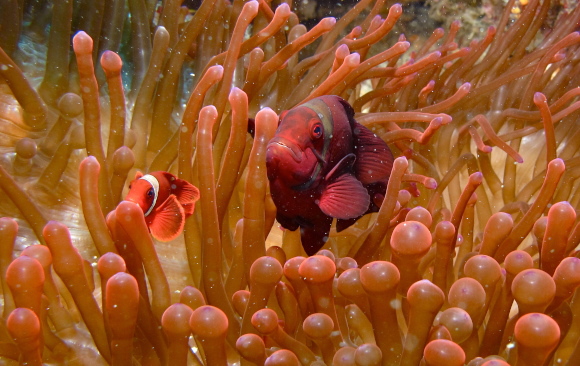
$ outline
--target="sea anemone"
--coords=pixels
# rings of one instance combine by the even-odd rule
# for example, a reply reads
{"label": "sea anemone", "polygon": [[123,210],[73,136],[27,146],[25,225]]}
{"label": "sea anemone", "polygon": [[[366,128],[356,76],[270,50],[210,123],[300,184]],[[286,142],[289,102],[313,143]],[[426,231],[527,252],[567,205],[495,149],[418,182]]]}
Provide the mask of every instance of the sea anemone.
{"label": "sea anemone", "polygon": [[[555,10],[550,1],[531,0],[512,13],[515,1],[509,0],[498,19],[479,40],[458,40],[459,22],[410,43],[404,34],[392,35],[405,6],[362,0],[339,19],[325,18],[308,30],[286,2],[205,0],[195,11],[168,0],[159,7],[156,1],[19,2],[8,0],[0,8],[0,217],[0,274],[3,304],[0,359],[7,364],[287,365],[532,365],[580,363],[578,301],[573,294],[580,283],[578,204],[580,200],[580,133],[577,125],[580,66],[580,8]],[[276,209],[269,192],[264,149],[276,130],[279,112],[328,93],[340,96],[353,105],[356,119],[388,143],[396,157],[379,213],[366,215],[340,234],[333,229],[325,247],[315,256],[305,257],[298,231],[281,230],[275,221]],[[199,187],[202,196],[181,237],[169,243],[154,242],[139,206],[122,200],[134,171],[169,171]]]}

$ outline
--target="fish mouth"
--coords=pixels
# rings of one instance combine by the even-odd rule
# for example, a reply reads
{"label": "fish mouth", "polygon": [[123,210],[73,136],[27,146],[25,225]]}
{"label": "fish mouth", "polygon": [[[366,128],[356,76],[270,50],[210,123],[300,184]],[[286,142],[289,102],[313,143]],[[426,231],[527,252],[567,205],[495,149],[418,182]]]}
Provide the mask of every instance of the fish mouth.
{"label": "fish mouth", "polygon": [[286,149],[290,152],[290,156],[292,157],[294,161],[298,163],[302,162],[303,158],[303,151],[295,144],[285,139],[278,137],[274,137],[268,144],[267,149],[273,148],[275,149],[279,147]]}

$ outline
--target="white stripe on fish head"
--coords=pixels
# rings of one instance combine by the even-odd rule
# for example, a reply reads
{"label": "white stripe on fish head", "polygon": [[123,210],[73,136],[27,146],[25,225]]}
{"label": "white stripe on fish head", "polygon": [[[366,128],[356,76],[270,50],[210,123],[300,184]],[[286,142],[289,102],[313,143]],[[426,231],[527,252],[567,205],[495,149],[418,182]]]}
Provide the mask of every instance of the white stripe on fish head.
{"label": "white stripe on fish head", "polygon": [[154,195],[152,204],[151,205],[145,213],[144,215],[145,217],[149,215],[153,210],[156,204],[158,198],[159,190],[159,182],[156,177],[153,176],[153,175],[147,174],[140,178],[140,179],[144,180],[150,183],[154,191]]}
{"label": "white stripe on fish head", "polygon": [[[324,131],[324,136],[323,147],[320,155],[325,164],[327,164],[329,160],[328,156],[330,149],[330,145],[333,134],[334,125],[331,108],[326,103],[318,98],[308,101],[300,106],[305,107],[314,111],[322,123]],[[312,184],[316,181],[321,172],[323,167],[323,162],[319,161],[310,178],[307,182],[299,185],[298,190],[304,190],[310,188]],[[317,153],[312,149],[315,154]]]}
{"label": "white stripe on fish head", "polygon": [[328,162],[328,158],[329,150],[333,135],[334,131],[334,123],[333,118],[332,111],[329,105],[325,102],[319,98],[315,98],[301,105],[310,109],[316,113],[323,125],[324,131],[324,139],[323,148],[321,152],[321,155],[326,162]]}

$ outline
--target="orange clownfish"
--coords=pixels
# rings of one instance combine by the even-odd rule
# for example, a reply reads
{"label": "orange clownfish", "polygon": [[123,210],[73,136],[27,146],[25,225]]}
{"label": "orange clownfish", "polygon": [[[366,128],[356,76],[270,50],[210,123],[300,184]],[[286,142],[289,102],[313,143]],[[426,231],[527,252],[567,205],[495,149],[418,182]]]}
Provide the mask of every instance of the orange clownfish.
{"label": "orange clownfish", "polygon": [[178,178],[174,175],[170,173],[162,171],[157,171],[144,175],[140,172],[137,172],[135,178],[130,184],[128,193],[124,200],[133,202],[139,205],[143,211],[147,225],[153,237],[159,241],[166,242],[173,240],[183,231],[185,219],[194,212],[195,202],[199,199],[200,195],[199,189],[186,181]]}
{"label": "orange clownfish", "polygon": [[393,163],[393,156],[389,148],[383,140],[354,119],[354,110],[347,102],[338,96],[326,95],[314,99],[281,113],[278,128],[274,136],[267,145],[266,160],[267,173],[270,184],[271,196],[277,208],[277,220],[285,229],[294,230],[300,227],[302,245],[308,255],[313,255],[327,242],[333,218],[337,218],[336,231],[340,232],[352,225],[365,214],[378,211],[385,194]]}

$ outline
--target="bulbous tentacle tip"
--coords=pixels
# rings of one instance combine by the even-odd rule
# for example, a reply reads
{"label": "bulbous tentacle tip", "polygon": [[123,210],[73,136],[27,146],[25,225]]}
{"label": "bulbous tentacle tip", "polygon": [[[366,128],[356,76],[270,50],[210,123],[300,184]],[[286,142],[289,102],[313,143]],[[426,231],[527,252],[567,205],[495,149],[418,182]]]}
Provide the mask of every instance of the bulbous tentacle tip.
{"label": "bulbous tentacle tip", "polygon": [[191,330],[189,323],[193,310],[189,306],[180,303],[176,303],[167,308],[163,314],[161,321],[161,324],[165,332],[168,336],[185,338],[189,337]]}
{"label": "bulbous tentacle tip", "polygon": [[281,349],[276,351],[269,356],[264,362],[264,366],[299,366],[300,363],[297,357],[294,353],[290,351],[285,349]]}
{"label": "bulbous tentacle tip", "polygon": [[62,95],[58,101],[57,106],[61,114],[66,118],[72,119],[80,115],[84,111],[83,106],[82,98],[77,94],[68,92]]}
{"label": "bulbous tentacle tip", "polygon": [[40,344],[40,322],[35,312],[27,308],[17,308],[11,312],[6,321],[6,328],[22,352],[32,352],[37,351]]}
{"label": "bulbous tentacle tip", "polygon": [[125,173],[125,174],[134,166],[135,162],[135,156],[132,150],[127,146],[122,146],[115,151],[113,157],[113,166],[114,172],[118,174]]}
{"label": "bulbous tentacle tip", "polygon": [[383,357],[381,349],[375,344],[370,343],[366,343],[361,345],[357,347],[355,352],[354,357],[356,365],[367,366],[376,366],[380,365]]}
{"label": "bulbous tentacle tip", "polygon": [[423,223],[415,221],[406,221],[397,225],[393,231],[391,238],[391,246],[395,254],[402,256],[414,256],[424,254],[429,248],[431,246],[432,238],[430,231]]}
{"label": "bulbous tentacle tip", "polygon": [[554,348],[560,339],[560,329],[555,320],[545,314],[537,313],[532,313],[522,316],[516,323],[514,333],[516,340],[520,345],[534,349]]}
{"label": "bulbous tentacle tip", "polygon": [[88,156],[82,160],[80,166],[79,165],[80,170],[87,169],[95,169],[96,167],[100,167],[100,165],[96,157],[94,156],[90,155]]}
{"label": "bulbous tentacle tip", "polygon": [[459,344],[467,340],[471,335],[474,327],[473,322],[469,314],[464,309],[457,307],[452,307],[443,311],[438,318],[439,324],[445,326],[451,336],[451,340]]}
{"label": "bulbous tentacle tip", "polygon": [[310,314],[304,321],[303,324],[303,330],[307,336],[314,340],[321,340],[328,339],[330,335],[334,329],[334,323],[331,317],[326,314],[320,313]]}
{"label": "bulbous tentacle tip", "polygon": [[120,74],[123,64],[121,57],[115,52],[108,50],[101,55],[100,62],[108,77],[112,77]]}
{"label": "bulbous tentacle tip", "polygon": [[261,309],[253,314],[251,320],[252,325],[262,334],[267,335],[272,333],[278,329],[278,317],[274,310],[270,309]]}
{"label": "bulbous tentacle tip", "polygon": [[39,289],[43,286],[45,279],[45,275],[44,270],[40,262],[34,258],[26,256],[20,256],[11,262],[6,271],[6,281],[12,292],[25,293],[30,289]]}
{"label": "bulbous tentacle tip", "polygon": [[307,282],[316,283],[322,283],[328,281],[334,277],[336,270],[336,266],[333,260],[325,256],[317,255],[307,258],[300,264],[299,271],[300,276]]}
{"label": "bulbous tentacle tip", "polygon": [[441,339],[429,342],[425,348],[424,353],[424,359],[427,366],[453,366],[464,365],[466,356],[462,348],[456,343],[452,341]]}
{"label": "bulbous tentacle tip", "polygon": [[492,257],[485,255],[477,255],[468,259],[464,266],[464,273],[468,276],[478,280],[488,291],[495,287],[495,283],[501,278],[501,268],[498,262]]}
{"label": "bulbous tentacle tip", "polygon": [[91,37],[87,33],[83,31],[78,31],[73,38],[73,47],[76,53],[83,54],[88,54],[92,53],[93,47],[93,41]]}
{"label": "bulbous tentacle tip", "polygon": [[119,272],[126,272],[127,268],[124,260],[122,257],[115,253],[108,252],[100,257],[97,263],[97,268],[101,276],[107,279],[111,277],[115,274]]}
{"label": "bulbous tentacle tip", "polygon": [[437,313],[445,301],[445,295],[441,289],[428,280],[423,279],[414,283],[409,287],[407,294],[407,299],[410,305],[422,311],[434,313]]}
{"label": "bulbous tentacle tip", "polygon": [[515,299],[521,307],[526,305],[536,307],[544,308],[553,300],[556,290],[556,286],[552,276],[541,270],[532,268],[524,270],[517,274],[512,283],[511,289]]}
{"label": "bulbous tentacle tip", "polygon": [[42,266],[45,270],[51,266],[52,262],[52,255],[48,247],[43,245],[37,244],[35,245],[31,245],[27,247],[22,251],[21,255],[33,258],[37,260]]}
{"label": "bulbous tentacle tip", "polygon": [[564,161],[560,158],[556,158],[556,159],[551,160],[548,165],[548,170],[553,169],[556,173],[563,174],[566,168],[566,165]]}
{"label": "bulbous tentacle tip", "polygon": [[360,273],[360,280],[363,287],[367,293],[371,294],[373,293],[390,291],[398,286],[400,279],[400,273],[397,267],[393,263],[385,261],[375,261],[362,266]]}
{"label": "bulbous tentacle tip", "polygon": [[217,307],[209,305],[205,305],[194,310],[189,320],[189,324],[193,333],[202,337],[209,338],[218,338],[225,337],[228,330],[228,319],[225,313]]}
{"label": "bulbous tentacle tip", "polygon": [[281,278],[283,273],[283,269],[279,261],[273,257],[267,256],[263,256],[254,261],[251,266],[250,271],[250,282],[262,284],[267,285],[275,285]]}
{"label": "bulbous tentacle tip", "polygon": [[33,158],[36,154],[37,150],[37,146],[35,140],[28,138],[22,138],[16,143],[15,147],[15,151],[18,156],[24,159],[29,159]]}
{"label": "bulbous tentacle tip", "polygon": [[350,268],[342,272],[338,278],[336,286],[337,290],[344,296],[348,298],[360,298],[360,296],[364,296],[366,294],[360,280],[360,269],[356,268]]}
{"label": "bulbous tentacle tip", "polygon": [[401,15],[403,10],[402,11],[402,6],[400,3],[396,3],[392,5],[389,10],[389,15],[390,15],[392,11],[394,15]]}

